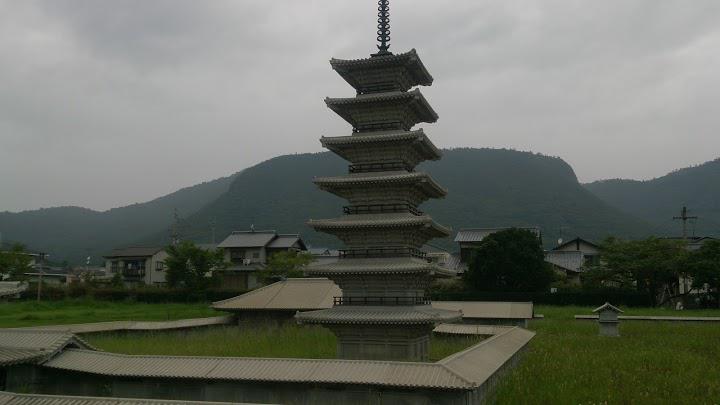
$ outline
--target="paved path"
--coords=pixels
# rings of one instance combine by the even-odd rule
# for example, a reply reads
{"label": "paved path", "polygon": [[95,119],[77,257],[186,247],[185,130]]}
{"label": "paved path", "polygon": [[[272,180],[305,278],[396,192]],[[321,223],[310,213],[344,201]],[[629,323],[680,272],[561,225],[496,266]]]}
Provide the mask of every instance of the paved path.
{"label": "paved path", "polygon": [[[720,322],[720,317],[708,317],[686,316],[619,316],[618,318],[621,320],[655,321],[685,322]],[[595,315],[575,315],[575,320],[597,320],[599,316]]]}
{"label": "paved path", "polygon": [[185,319],[170,321],[119,321],[79,324],[50,325],[31,327],[15,328],[13,329],[66,331],[77,334],[118,331],[153,331],[183,329],[216,325],[225,325],[234,323],[234,316],[220,316],[216,317]]}

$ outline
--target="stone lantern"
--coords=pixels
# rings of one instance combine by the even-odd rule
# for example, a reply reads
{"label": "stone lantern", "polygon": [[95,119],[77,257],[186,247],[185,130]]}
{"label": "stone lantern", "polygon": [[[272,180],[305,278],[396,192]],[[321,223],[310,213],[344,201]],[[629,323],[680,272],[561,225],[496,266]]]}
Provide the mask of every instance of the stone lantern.
{"label": "stone lantern", "polygon": [[618,315],[624,312],[623,311],[607,302],[605,304],[595,309],[593,312],[598,314],[599,334],[601,336],[608,336],[615,337],[619,336],[619,332],[618,328],[619,320]]}

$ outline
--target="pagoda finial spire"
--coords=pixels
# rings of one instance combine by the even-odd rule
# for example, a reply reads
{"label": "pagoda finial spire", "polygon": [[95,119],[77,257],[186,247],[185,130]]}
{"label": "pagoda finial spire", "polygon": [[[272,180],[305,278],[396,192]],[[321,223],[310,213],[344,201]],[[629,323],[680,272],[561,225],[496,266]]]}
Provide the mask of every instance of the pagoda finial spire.
{"label": "pagoda finial spire", "polygon": [[378,0],[378,23],[377,40],[380,44],[376,46],[379,50],[378,55],[382,55],[391,53],[388,50],[390,46],[390,25],[389,0]]}

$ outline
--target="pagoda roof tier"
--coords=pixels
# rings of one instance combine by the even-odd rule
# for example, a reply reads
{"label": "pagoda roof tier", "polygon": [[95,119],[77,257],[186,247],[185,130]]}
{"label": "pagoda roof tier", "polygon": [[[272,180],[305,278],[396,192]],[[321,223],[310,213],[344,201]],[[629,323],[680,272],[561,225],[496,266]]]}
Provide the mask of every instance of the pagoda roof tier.
{"label": "pagoda roof tier", "polygon": [[424,274],[432,276],[444,276],[457,275],[454,272],[423,259],[411,257],[394,257],[390,258],[344,258],[332,263],[327,263],[311,265],[307,268],[306,273],[319,276],[326,276],[331,279],[335,276],[344,275],[369,275]]}
{"label": "pagoda roof tier", "polygon": [[409,131],[415,125],[422,122],[432,123],[437,121],[438,116],[418,89],[408,92],[400,91],[359,95],[352,98],[325,98],[326,105],[353,126],[356,131],[401,130]]}
{"label": "pagoda roof tier", "polygon": [[408,213],[385,213],[383,214],[369,214],[347,215],[337,218],[331,219],[309,220],[308,225],[319,231],[330,232],[334,230],[362,229],[422,228],[427,230],[432,237],[445,237],[450,235],[450,229],[437,223],[428,215],[415,215]]}
{"label": "pagoda roof tier", "polygon": [[381,131],[369,133],[358,133],[351,136],[331,137],[321,137],[322,146],[330,150],[351,163],[372,163],[380,161],[401,161],[413,168],[422,161],[431,160],[439,160],[443,153],[431,142],[422,129],[412,131]]}
{"label": "pagoda roof tier", "polygon": [[426,173],[420,172],[394,171],[390,172],[353,173],[346,175],[330,177],[319,177],[312,180],[316,185],[323,190],[330,192],[343,198],[348,198],[348,191],[355,191],[364,187],[374,187],[391,188],[395,186],[411,186],[416,188],[429,198],[441,198],[447,195],[447,191],[434,181],[431,176]]}
{"label": "pagoda roof tier", "polygon": [[432,84],[433,79],[421,61],[415,49],[408,52],[400,54],[379,55],[368,58],[351,60],[331,59],[330,64],[335,71],[361,94],[386,91],[405,91],[418,85],[428,86]]}
{"label": "pagoda roof tier", "polygon": [[377,325],[415,325],[447,323],[460,320],[462,316],[461,311],[456,311],[437,309],[429,305],[409,306],[346,306],[337,306],[329,309],[296,313],[295,317],[300,323],[315,324],[354,324]]}

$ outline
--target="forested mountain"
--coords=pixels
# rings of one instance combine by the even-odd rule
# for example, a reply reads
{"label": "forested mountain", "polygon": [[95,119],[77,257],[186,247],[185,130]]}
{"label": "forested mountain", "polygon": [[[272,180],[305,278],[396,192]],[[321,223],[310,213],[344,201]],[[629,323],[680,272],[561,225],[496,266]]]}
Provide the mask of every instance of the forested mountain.
{"label": "forested mountain", "polygon": [[[652,234],[654,230],[651,226],[605,204],[579,184],[572,169],[561,159],[517,151],[489,149],[456,149],[446,151],[442,160],[423,165],[419,169],[429,171],[439,183],[449,190],[448,198],[427,203],[422,208],[443,224],[452,226],[454,230],[465,227],[538,226],[542,229],[546,244],[552,244],[561,234],[566,238],[580,235],[592,239],[599,239],[609,235],[636,237]],[[337,241],[332,237],[314,232],[304,224],[308,218],[326,218],[340,215],[346,202],[328,193],[319,190],[310,182],[313,177],[346,173],[346,162],[329,153],[282,156],[265,162],[244,171],[236,178],[227,193],[186,220],[182,232],[206,241],[214,218],[217,226],[218,239],[233,230],[248,229],[252,223],[256,229],[275,229],[280,232],[300,232],[311,245],[336,245]],[[452,238],[432,242],[452,248]]]}
{"label": "forested mountain", "polygon": [[[330,153],[279,156],[234,175],[185,189],[150,202],[101,212],[75,207],[63,207],[16,213],[0,213],[0,231],[7,240],[22,241],[32,248],[50,252],[57,261],[65,259],[78,264],[87,254],[96,257],[114,247],[138,243],[155,244],[168,242],[168,230],[173,221],[173,211],[176,207],[182,219],[179,228],[182,237],[204,242],[212,241],[213,227],[217,242],[234,230],[269,228],[288,233],[300,233],[313,246],[338,246],[338,241],[332,237],[314,232],[304,224],[310,218],[327,218],[340,215],[346,202],[316,188],[312,182],[314,176],[338,175],[347,172],[347,163]],[[441,223],[457,229],[468,227],[537,226],[541,228],[546,245],[552,245],[560,235],[566,239],[577,236],[598,240],[606,236],[639,237],[660,233],[659,228],[607,204],[579,183],[571,167],[561,159],[525,152],[491,149],[456,149],[445,151],[442,160],[422,165],[419,169],[430,172],[449,192],[448,198],[429,202],[421,207]],[[452,237],[432,243],[453,248]]]}
{"label": "forested mountain", "polygon": [[584,186],[607,203],[627,213],[652,223],[663,230],[665,234],[679,235],[681,231],[680,222],[672,220],[673,216],[679,216],[682,206],[687,206],[690,211],[689,215],[700,217],[697,221],[689,227],[691,233],[694,226],[697,236],[720,236],[720,158],[701,165],[682,169],[652,180],[643,181],[615,179],[589,183]]}
{"label": "forested mountain", "polygon": [[151,234],[162,232],[167,229],[173,221],[175,208],[179,215],[190,215],[226,192],[235,175],[181,189],[173,193],[148,202],[130,205],[101,212],[79,207],[60,207],[26,211],[18,213],[0,212],[0,232],[5,240],[25,243],[30,249],[50,253],[50,259],[57,262],[67,260],[73,263],[82,263],[87,256],[93,256],[94,264],[99,264],[101,260],[99,256],[116,246],[134,242]]}

